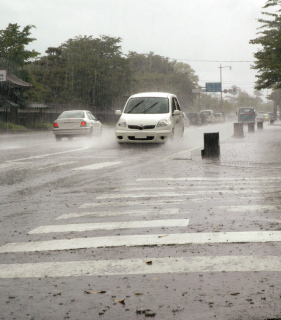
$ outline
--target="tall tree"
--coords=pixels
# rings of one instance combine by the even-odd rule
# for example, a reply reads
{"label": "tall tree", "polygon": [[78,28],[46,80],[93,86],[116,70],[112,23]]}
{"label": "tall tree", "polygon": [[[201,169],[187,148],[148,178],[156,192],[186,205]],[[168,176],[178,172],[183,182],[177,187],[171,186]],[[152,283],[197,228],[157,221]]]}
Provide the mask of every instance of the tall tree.
{"label": "tall tree", "polygon": [[11,22],[5,30],[0,30],[0,67],[4,69],[11,69],[16,72],[18,69],[22,69],[25,64],[33,58],[38,57],[39,53],[33,50],[27,50],[26,46],[37,39],[30,37],[32,28],[36,27],[32,25],[28,25],[24,27],[20,31],[20,26],[17,24],[11,24]]}
{"label": "tall tree", "polygon": [[267,19],[261,19],[257,20],[263,25],[259,28],[261,30],[258,34],[257,38],[249,41],[252,44],[257,44],[262,47],[253,55],[257,60],[252,68],[258,70],[259,74],[257,75],[257,79],[255,89],[272,88],[281,88],[281,17],[280,12],[281,0],[268,0],[263,8],[264,9],[270,9],[276,12],[263,12],[261,13],[267,17]]}

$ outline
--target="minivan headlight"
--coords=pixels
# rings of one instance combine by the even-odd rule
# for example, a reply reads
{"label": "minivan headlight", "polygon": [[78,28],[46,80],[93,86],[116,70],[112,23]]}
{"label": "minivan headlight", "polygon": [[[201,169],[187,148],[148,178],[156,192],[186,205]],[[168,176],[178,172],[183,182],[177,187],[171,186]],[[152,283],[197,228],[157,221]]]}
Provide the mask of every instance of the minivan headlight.
{"label": "minivan headlight", "polygon": [[156,127],[165,127],[169,125],[167,124],[169,124],[167,119],[161,119],[158,123]]}
{"label": "minivan headlight", "polygon": [[126,121],[124,119],[120,119],[117,125],[120,127],[124,127],[122,128],[126,127]]}

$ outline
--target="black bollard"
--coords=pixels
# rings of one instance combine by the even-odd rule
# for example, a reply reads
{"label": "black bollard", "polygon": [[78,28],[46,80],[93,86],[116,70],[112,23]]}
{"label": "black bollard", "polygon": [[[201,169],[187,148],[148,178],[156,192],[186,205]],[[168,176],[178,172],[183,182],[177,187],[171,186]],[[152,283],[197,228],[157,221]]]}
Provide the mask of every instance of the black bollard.
{"label": "black bollard", "polygon": [[263,121],[259,121],[261,122],[257,122],[257,129],[263,129]]}
{"label": "black bollard", "polygon": [[219,135],[219,132],[215,133],[204,133],[204,148],[205,149],[201,150],[201,154],[202,158],[211,157],[219,157],[220,155]]}
{"label": "black bollard", "polygon": [[234,123],[234,135],[232,136],[237,137],[244,137],[243,128],[243,123],[237,122],[239,123]]}
{"label": "black bollard", "polygon": [[249,123],[248,124],[248,132],[254,132],[255,130],[255,123],[253,122]]}

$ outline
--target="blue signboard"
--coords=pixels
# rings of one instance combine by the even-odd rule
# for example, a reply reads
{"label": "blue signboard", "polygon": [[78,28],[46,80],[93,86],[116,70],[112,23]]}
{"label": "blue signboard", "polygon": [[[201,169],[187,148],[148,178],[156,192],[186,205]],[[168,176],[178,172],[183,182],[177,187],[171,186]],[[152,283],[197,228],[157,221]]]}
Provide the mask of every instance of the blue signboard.
{"label": "blue signboard", "polygon": [[222,88],[221,86],[221,82],[213,82],[211,83],[206,83],[206,92],[219,92],[223,91],[220,89]]}

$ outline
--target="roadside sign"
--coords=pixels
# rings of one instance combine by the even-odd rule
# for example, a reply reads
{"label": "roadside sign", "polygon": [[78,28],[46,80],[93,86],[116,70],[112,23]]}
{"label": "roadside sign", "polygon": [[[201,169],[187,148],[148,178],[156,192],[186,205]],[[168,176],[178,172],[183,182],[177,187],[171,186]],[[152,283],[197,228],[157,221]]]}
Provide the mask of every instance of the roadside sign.
{"label": "roadside sign", "polygon": [[0,70],[0,81],[6,81],[6,70]]}
{"label": "roadside sign", "polygon": [[195,88],[197,89],[192,89],[192,93],[197,93],[206,92],[206,89],[204,88]]}
{"label": "roadside sign", "polygon": [[221,82],[213,82],[211,83],[206,83],[206,92],[220,92],[222,91],[221,86]]}

